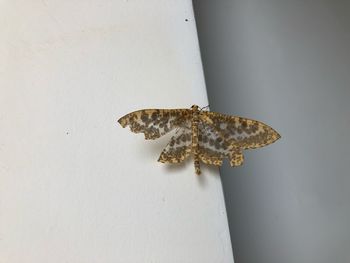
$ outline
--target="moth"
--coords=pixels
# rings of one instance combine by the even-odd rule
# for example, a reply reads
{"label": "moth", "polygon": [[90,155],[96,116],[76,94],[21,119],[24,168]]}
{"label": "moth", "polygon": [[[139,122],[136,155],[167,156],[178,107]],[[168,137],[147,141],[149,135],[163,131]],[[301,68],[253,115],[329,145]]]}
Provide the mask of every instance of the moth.
{"label": "moth", "polygon": [[177,130],[171,138],[169,142],[160,155],[158,161],[164,163],[179,163],[185,160],[188,156],[193,155],[194,161],[195,171],[197,175],[201,175],[200,162],[217,166],[221,166],[225,158],[229,159],[230,165],[234,167],[242,165],[244,159],[242,150],[258,148],[272,143],[281,137],[276,131],[264,123],[254,120],[236,116],[232,116],[200,109],[198,105],[194,105],[189,109],[145,109],[132,112],[120,118],[118,121],[124,129],[128,125],[133,133],[144,133],[145,140],[153,140],[158,138],[173,130]]}

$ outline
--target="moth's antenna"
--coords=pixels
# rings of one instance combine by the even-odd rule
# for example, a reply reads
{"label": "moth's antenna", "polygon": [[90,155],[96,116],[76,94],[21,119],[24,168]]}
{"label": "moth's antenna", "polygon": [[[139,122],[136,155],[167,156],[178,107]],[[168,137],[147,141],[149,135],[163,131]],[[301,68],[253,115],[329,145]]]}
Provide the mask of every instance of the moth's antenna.
{"label": "moth's antenna", "polygon": [[204,109],[208,109],[209,111],[209,105],[206,106],[201,108],[200,111],[202,111]]}

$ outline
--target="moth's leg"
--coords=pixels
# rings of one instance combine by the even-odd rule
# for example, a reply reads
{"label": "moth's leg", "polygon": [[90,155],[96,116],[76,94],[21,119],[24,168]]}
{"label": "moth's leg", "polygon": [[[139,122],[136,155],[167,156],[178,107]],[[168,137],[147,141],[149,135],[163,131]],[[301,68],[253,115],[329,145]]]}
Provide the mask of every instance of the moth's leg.
{"label": "moth's leg", "polygon": [[234,152],[230,154],[230,165],[233,166],[239,166],[243,164],[244,158],[244,157],[242,152]]}

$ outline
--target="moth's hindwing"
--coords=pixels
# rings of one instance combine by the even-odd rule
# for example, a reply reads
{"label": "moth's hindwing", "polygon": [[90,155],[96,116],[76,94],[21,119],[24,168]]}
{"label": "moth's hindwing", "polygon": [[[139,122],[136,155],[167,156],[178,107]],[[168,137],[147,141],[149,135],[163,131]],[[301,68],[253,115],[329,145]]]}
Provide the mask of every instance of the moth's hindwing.
{"label": "moth's hindwing", "polygon": [[191,150],[192,137],[191,124],[189,121],[189,125],[185,125],[177,130],[176,134],[173,136],[168,144],[164,149],[161,154],[158,161],[165,163],[179,163],[186,159],[191,153],[192,149]]}

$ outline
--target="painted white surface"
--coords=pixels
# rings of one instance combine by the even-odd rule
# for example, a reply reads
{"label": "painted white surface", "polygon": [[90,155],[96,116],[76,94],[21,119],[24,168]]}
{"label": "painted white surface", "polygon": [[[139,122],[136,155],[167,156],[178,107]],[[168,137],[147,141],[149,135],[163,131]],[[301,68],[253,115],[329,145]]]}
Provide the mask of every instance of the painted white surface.
{"label": "painted white surface", "polygon": [[191,0],[103,1],[94,0],[82,1],[18,1],[11,0],[0,3],[0,245],[0,262],[22,262],[197,262],[233,262],[220,178],[217,170],[204,168],[202,177],[195,176],[192,163],[170,168],[156,161],[167,139],[157,141],[144,141],[143,136],[134,134],[120,127],[115,120],[132,110],[153,107],[189,107],[193,104],[207,106],[207,101],[192,9]]}

